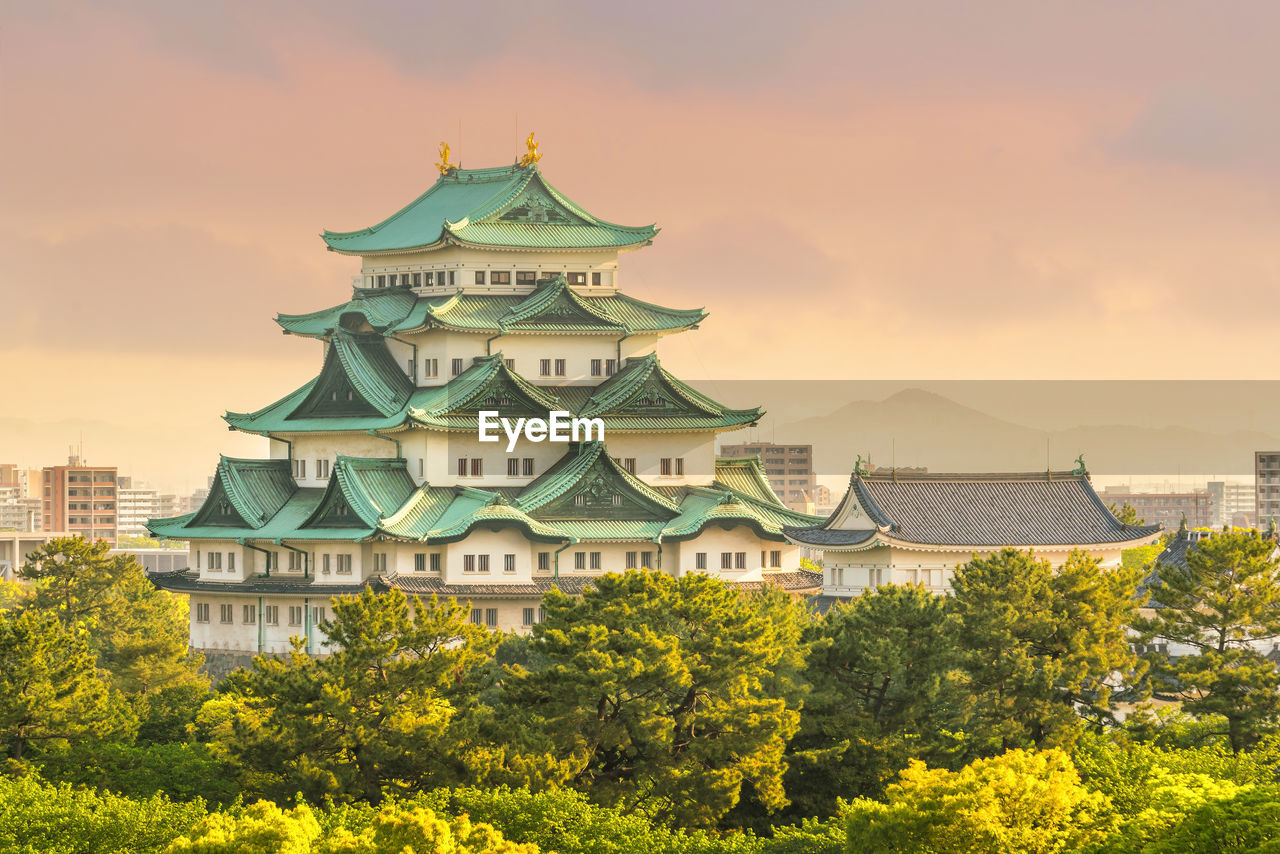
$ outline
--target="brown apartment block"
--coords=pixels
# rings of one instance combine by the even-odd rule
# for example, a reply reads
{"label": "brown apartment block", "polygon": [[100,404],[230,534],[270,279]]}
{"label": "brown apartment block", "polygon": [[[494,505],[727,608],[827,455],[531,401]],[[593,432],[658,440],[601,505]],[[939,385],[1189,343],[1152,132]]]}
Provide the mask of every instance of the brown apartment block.
{"label": "brown apartment block", "polygon": [[114,546],[117,541],[117,467],[86,466],[76,457],[70,457],[68,465],[43,468],[43,530],[48,531],[63,531],[81,535],[90,540],[104,539]]}
{"label": "brown apartment block", "polygon": [[754,443],[721,446],[720,455],[726,457],[760,456],[767,477],[773,490],[788,508],[806,513],[806,504],[816,501],[816,477],[813,470],[812,445],[786,445],[758,442]]}
{"label": "brown apartment block", "polygon": [[1114,505],[1118,510],[1126,503],[1134,508],[1138,515],[1147,525],[1160,524],[1167,530],[1177,530],[1184,516],[1189,527],[1210,527],[1213,523],[1213,497],[1207,490],[1187,493],[1137,493],[1115,487],[1108,487],[1099,494],[1099,498],[1108,506]]}
{"label": "brown apartment block", "polygon": [[1267,452],[1259,451],[1255,453],[1255,479],[1257,522],[1259,527],[1265,527],[1273,517],[1280,523],[1280,451]]}

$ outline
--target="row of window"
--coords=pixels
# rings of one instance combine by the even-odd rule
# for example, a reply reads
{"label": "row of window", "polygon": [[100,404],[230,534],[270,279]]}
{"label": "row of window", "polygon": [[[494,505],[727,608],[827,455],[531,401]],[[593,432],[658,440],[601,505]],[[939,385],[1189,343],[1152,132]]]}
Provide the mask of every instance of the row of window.
{"label": "row of window", "polygon": [[[463,573],[487,574],[490,570],[490,554],[469,554],[463,556]],[[508,574],[516,572],[516,554],[504,554],[503,559],[503,572]],[[434,568],[438,569],[438,561],[433,561]],[[438,555],[432,555],[433,558],[438,558]]]}
{"label": "row of window", "polygon": [[[280,607],[275,605],[263,605],[262,610],[263,625],[280,625]],[[242,604],[241,622],[246,625],[256,625],[258,621],[258,606],[254,604]],[[301,626],[304,615],[304,606],[288,606],[288,626]],[[211,605],[207,603],[197,603],[195,609],[195,622],[204,623],[210,622]],[[219,623],[230,624],[234,622],[234,604],[219,604]],[[326,619],[327,611],[324,606],[312,606],[312,624],[316,625]]]}
{"label": "row of window", "polygon": [[[408,273],[379,274],[368,277],[373,287],[429,287],[433,285],[437,287],[455,286],[458,278],[456,270],[439,270]],[[510,285],[512,280],[512,271],[475,270],[473,274],[475,284]],[[541,274],[537,271],[515,271],[515,284],[533,286],[540,278],[549,278],[556,274],[548,272]],[[587,272],[564,272],[568,284],[581,286],[587,283]],[[591,272],[591,286],[601,286],[603,279],[602,272]]]}
{"label": "row of window", "polygon": [[[458,477],[484,477],[484,459],[480,457],[458,457],[456,463],[456,473]],[[507,477],[531,477],[535,475],[535,458],[507,457]],[[664,476],[683,476],[685,472],[685,458],[660,458],[659,463],[659,473]],[[631,474],[636,474],[637,462],[636,458],[627,458],[615,457],[614,461]],[[419,459],[419,476],[423,474],[423,462]],[[620,498],[615,503],[621,504]]]}
{"label": "row of window", "polygon": [[[539,376],[544,377],[567,377],[567,360],[563,358],[547,358],[539,360]],[[590,359],[590,373],[592,377],[607,377],[616,374],[619,364],[617,359]],[[423,358],[422,378],[434,379],[440,376],[438,358]],[[457,377],[465,370],[465,360],[461,358],[452,358],[450,368],[451,376]],[[407,363],[407,372],[411,379],[416,379],[414,374],[416,366],[415,360],[409,359]],[[515,372],[515,358],[508,358],[503,361],[508,369]]]}
{"label": "row of window", "polygon": [[[318,458],[314,460],[314,470],[316,479],[327,480],[331,473],[332,460],[323,458]],[[294,459],[292,462],[292,468],[293,476],[298,479],[305,479],[307,476],[308,465],[308,460],[304,459]]]}
{"label": "row of window", "polygon": [[[485,626],[492,629],[498,627],[498,608],[471,608],[470,620],[473,624]],[[538,622],[545,620],[545,609],[541,607],[523,607],[522,621],[524,626],[531,626]]]}
{"label": "row of window", "polygon": [[[195,560],[195,567],[213,572],[223,571],[225,557],[225,567],[228,572],[236,571],[236,552],[212,552],[204,553],[197,549]],[[329,554],[320,555],[322,573],[352,574],[352,554]],[[308,554],[290,550],[286,552],[285,569],[290,572],[307,572],[310,567],[310,558]],[[264,571],[268,573],[281,569],[281,557],[279,551],[267,551],[264,555]],[[375,567],[379,556],[375,554]],[[381,555],[383,560],[385,568],[385,555]]]}

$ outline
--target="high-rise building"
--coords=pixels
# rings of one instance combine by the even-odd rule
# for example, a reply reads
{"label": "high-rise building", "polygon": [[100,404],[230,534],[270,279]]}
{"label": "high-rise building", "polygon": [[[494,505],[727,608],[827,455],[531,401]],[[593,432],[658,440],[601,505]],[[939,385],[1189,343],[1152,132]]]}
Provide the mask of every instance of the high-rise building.
{"label": "high-rise building", "polygon": [[0,486],[0,531],[35,532],[42,530],[42,500],[37,497],[25,497],[18,486]]}
{"label": "high-rise building", "polygon": [[1213,525],[1212,498],[1208,491],[1154,493],[1129,491],[1126,487],[1109,486],[1098,495],[1104,503],[1119,510],[1126,504],[1130,505],[1146,523],[1162,525],[1166,530],[1176,530],[1184,519],[1190,528],[1207,527]]}
{"label": "high-rise building", "polygon": [[1208,481],[1207,490],[1211,498],[1211,506],[1212,526],[1217,527],[1234,524],[1234,520],[1256,513],[1256,485],[1235,481]]}
{"label": "high-rise building", "polygon": [[813,467],[812,444],[779,444],[763,442],[742,444],[723,445],[720,452],[724,457],[737,458],[752,456],[759,456],[767,478],[772,489],[789,508],[802,512],[816,503],[816,477]]}
{"label": "high-rise building", "polygon": [[119,537],[148,537],[149,533],[146,526],[148,519],[162,517],[160,494],[156,491],[141,484],[134,485],[132,479],[127,477],[119,477],[117,487],[117,527]]}
{"label": "high-rise building", "polygon": [[91,466],[84,463],[76,456],[70,456],[67,465],[43,468],[42,477],[42,526],[44,531],[63,531],[92,540],[102,539],[114,545],[117,540],[117,467]]}
{"label": "high-rise building", "polygon": [[155,536],[190,542],[191,570],[152,576],[159,586],[191,596],[191,645],[207,651],[282,652],[300,635],[310,652],[321,652],[328,597],[368,588],[440,596],[470,603],[472,621],[497,629],[527,630],[540,619],[540,599],[547,590],[582,591],[604,572],[643,568],[676,576],[704,572],[748,588],[771,584],[799,596],[818,590],[821,577],[800,567],[799,549],[787,543],[781,527],[819,521],[782,505],[757,461],[716,458],[717,436],[757,423],[762,410],[725,407],[670,373],[657,356],[662,338],[697,328],[707,312],[656,305],[622,293],[618,256],[652,243],[657,227],[613,225],[575,204],[542,177],[534,150],[512,166],[464,170],[444,162],[437,183],[402,210],[370,229],[322,235],[330,250],[362,261],[351,298],[331,308],[276,318],[287,334],[324,343],[317,377],[265,408],[225,415],[232,429],[268,438],[269,459],[221,459],[207,497],[195,513],[150,522]]}
{"label": "high-rise building", "polygon": [[1257,451],[1255,455],[1255,480],[1257,520],[1260,527],[1266,526],[1272,517],[1280,521],[1280,451]]}

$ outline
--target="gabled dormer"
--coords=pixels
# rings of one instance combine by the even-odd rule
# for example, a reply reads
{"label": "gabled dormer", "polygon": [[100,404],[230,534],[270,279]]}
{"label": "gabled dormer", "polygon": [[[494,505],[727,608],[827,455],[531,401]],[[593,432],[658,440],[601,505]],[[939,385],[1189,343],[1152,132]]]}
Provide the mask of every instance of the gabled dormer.
{"label": "gabled dormer", "polygon": [[340,328],[332,330],[322,371],[301,403],[288,414],[287,419],[375,416],[390,417],[403,410],[413,390],[413,383],[394,361],[382,336],[374,333],[350,332]]}
{"label": "gabled dormer", "polygon": [[405,504],[416,488],[407,471],[405,459],[365,458],[339,455],[323,497],[313,513],[300,527],[311,528],[376,529],[383,518],[394,515]]}
{"label": "gabled dormer", "polygon": [[505,417],[546,416],[548,412],[559,407],[558,398],[549,390],[533,385],[508,367],[501,352],[490,356],[475,357],[468,369],[445,385],[430,391],[419,392],[408,416],[419,425],[441,429],[476,429],[478,413],[483,410],[500,410]]}
{"label": "gabled dormer", "polygon": [[553,332],[571,329],[577,332],[594,332],[625,334],[627,330],[624,324],[592,304],[594,299],[581,296],[569,286],[564,275],[540,281],[525,300],[513,306],[498,321],[503,332]]}
{"label": "gabled dormer", "polygon": [[679,512],[676,504],[629,473],[609,456],[603,443],[590,442],[571,445],[569,451],[559,462],[520,493],[514,505],[538,520],[567,519],[670,519]]}
{"label": "gabled dormer", "polygon": [[724,430],[756,423],[764,413],[760,408],[740,410],[728,408],[697,391],[662,368],[656,353],[641,357],[628,359],[620,371],[600,385],[581,408],[578,414],[588,418],[601,417],[605,423],[607,432],[621,430],[680,430],[685,431]]}
{"label": "gabled dormer", "polygon": [[222,456],[217,467],[214,482],[204,503],[188,523],[192,526],[202,526],[253,529],[262,528],[296,492],[297,486],[290,471],[289,461],[285,459],[260,460],[236,459]]}

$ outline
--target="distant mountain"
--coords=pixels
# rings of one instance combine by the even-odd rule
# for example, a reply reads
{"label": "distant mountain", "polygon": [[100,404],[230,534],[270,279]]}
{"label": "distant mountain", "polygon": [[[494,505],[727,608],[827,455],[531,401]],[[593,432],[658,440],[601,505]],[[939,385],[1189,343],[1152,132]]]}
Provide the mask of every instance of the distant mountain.
{"label": "distant mountain", "polygon": [[1254,450],[1280,446],[1280,436],[1256,431],[1213,432],[1177,426],[1155,428],[1126,424],[1042,430],[1002,420],[929,391],[910,387],[880,400],[860,400],[846,404],[830,414],[776,423],[776,441],[814,444],[815,466],[822,475],[849,472],[858,454],[879,465],[926,466],[935,471],[1009,471],[1072,467],[1074,459],[1083,452],[1090,471],[1101,474],[1252,472]]}

